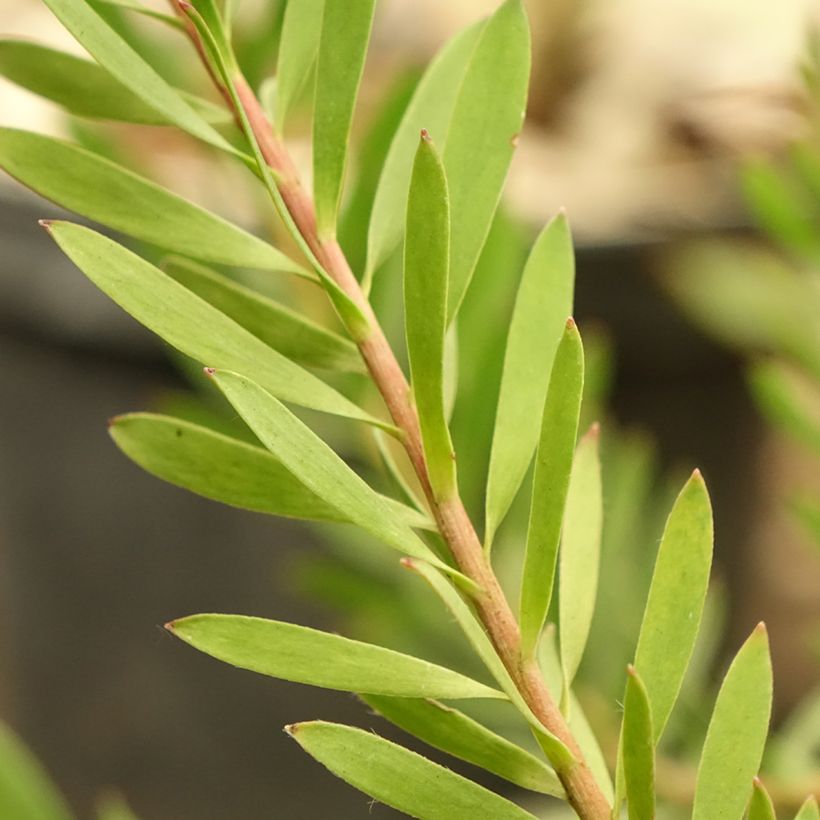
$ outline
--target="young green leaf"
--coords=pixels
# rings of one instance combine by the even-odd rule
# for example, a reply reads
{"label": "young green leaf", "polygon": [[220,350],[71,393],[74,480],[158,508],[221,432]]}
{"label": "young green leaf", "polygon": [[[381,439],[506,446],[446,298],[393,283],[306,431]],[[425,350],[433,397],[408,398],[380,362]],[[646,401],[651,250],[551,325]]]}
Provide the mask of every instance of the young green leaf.
{"label": "young green leaf", "polygon": [[216,272],[188,260],[174,257],[166,260],[162,267],[171,277],[231,318],[271,347],[290,359],[304,366],[346,372],[363,373],[364,367],[358,348],[349,340],[324,328],[282,304],[258,293]]}
{"label": "young green leaf", "polygon": [[485,545],[489,550],[497,528],[509,509],[525,475],[538,441],[540,419],[555,354],[567,317],[572,311],[574,284],[574,257],[569,227],[565,216],[561,213],[545,227],[533,247],[521,277],[508,334],[488,473],[485,524]]}
{"label": "young green leaf", "polygon": [[746,807],[750,785],[760,765],[768,729],[772,698],[772,673],[767,633],[764,625],[760,624],[742,646],[728,670],[721,687],[709,726],[698,771],[692,820],[740,820]]}
{"label": "young green leaf", "polygon": [[523,788],[544,794],[563,797],[564,791],[555,773],[541,760],[459,711],[434,700],[365,695],[361,698],[381,716],[431,746],[497,775]]}
{"label": "young green leaf", "polygon": [[443,159],[449,182],[452,214],[450,285],[448,296],[448,317],[452,320],[461,304],[488,233],[501,193],[524,117],[527,98],[531,56],[529,27],[522,0],[506,0],[484,26],[459,90],[446,138]]}
{"label": "young green leaf", "polygon": [[655,820],[654,753],[654,736],[651,711],[646,688],[634,668],[629,666],[624,707],[622,735],[622,755],[629,820]]}
{"label": "young green leaf", "polygon": [[103,68],[144,102],[167,120],[193,136],[215,147],[235,155],[243,156],[235,149],[210,125],[115,31],[103,19],[86,0],[43,0],[65,27]]}
{"label": "young green leaf", "polygon": [[594,613],[599,571],[603,510],[599,448],[599,427],[595,423],[579,442],[573,463],[566,501],[559,558],[559,625],[560,652],[565,692],[564,702],[582,659]]}
{"label": "young green leaf", "polygon": [[30,132],[0,127],[0,168],[40,195],[69,210],[133,237],[171,251],[207,261],[259,269],[305,273],[304,269],[272,246],[217,216],[116,164],[72,144]]}
{"label": "young green leaf", "polygon": [[551,763],[557,767],[570,765],[574,762],[570,750],[542,724],[526,703],[482,626],[459,592],[433,567],[423,561],[404,559],[402,565],[420,575],[440,598],[456,621],[467,639],[488,670],[515,707],[531,726],[539,743],[545,751]]}
{"label": "young green leaf", "polygon": [[774,806],[771,798],[761,780],[755,776],[753,783],[753,789],[748,811],[747,820],[777,820]]}
{"label": "young green leaf", "polygon": [[[108,431],[122,452],[146,471],[164,480],[202,496],[239,508],[279,516],[311,520],[348,521],[344,514],[324,501],[306,487],[266,450],[181,419],[149,413],[133,413],[113,418]],[[396,516],[414,527],[429,528],[431,524],[424,515],[386,496],[383,501],[393,509]]]}
{"label": "young green leaf", "polygon": [[[15,39],[0,39],[0,75],[31,92],[54,102],[76,116],[152,125],[168,125],[168,119],[136,96],[97,64],[41,44]],[[224,124],[231,121],[229,111],[206,100],[184,92],[177,91],[207,122]]]}
{"label": "young green leaf", "polygon": [[72,815],[62,798],[39,763],[23,744],[6,725],[0,723],[0,816],[9,820],[71,820]]}
{"label": "young green leaf", "polygon": [[407,197],[414,161],[414,151],[420,130],[424,129],[441,142],[445,138],[452,111],[463,77],[485,22],[481,21],[460,32],[445,45],[428,66],[418,85],[395,133],[382,169],[374,199],[368,233],[368,245],[365,281],[370,281],[376,268],[380,266],[399,242],[404,225]]}
{"label": "young green leaf", "polygon": [[302,626],[259,618],[233,615],[203,614],[179,619],[165,626],[170,632],[202,652],[237,667],[281,679],[335,690],[406,697],[429,697],[445,699],[504,698],[502,693],[451,670],[408,655]]}
{"label": "young green leaf", "polygon": [[409,192],[404,260],[404,283],[405,325],[413,388],[431,485],[436,498],[450,497],[456,488],[455,458],[445,413],[444,396],[444,359],[450,235],[449,231],[450,217],[446,178],[437,151],[425,131],[422,136],[417,152]]}
{"label": "young green leaf", "polygon": [[239,325],[152,265],[115,242],[90,229],[67,222],[55,222],[47,224],[51,235],[66,254],[99,288],[128,313],[175,348],[202,363],[252,372],[261,383],[284,400],[309,408],[377,424],[376,420],[323,382],[266,345]]}
{"label": "young green leaf", "polygon": [[522,650],[526,656],[533,655],[550,606],[563,516],[576,440],[583,385],[584,362],[581,338],[574,321],[569,319],[556,353],[542,415],[540,440],[537,453],[521,592],[520,617],[522,636]]}
{"label": "young green leaf", "polygon": [[431,562],[450,573],[455,572],[438,560],[407,524],[396,517],[394,510],[323,441],[269,393],[253,381],[229,371],[210,371],[214,381],[240,415],[261,441],[286,468],[319,497],[341,512],[352,522],[399,551]]}
{"label": "young green leaf", "polygon": [[350,129],[369,42],[375,7],[375,0],[325,0],[318,56],[314,111],[313,141],[314,195],[316,203],[317,225],[320,236],[334,235],[345,170]]}
{"label": "young green leaf", "polygon": [[696,470],[678,495],[665,527],[658,553],[638,641],[635,665],[648,691],[656,743],[661,736],[678,694],[696,639],[703,611],[712,559],[713,531],[712,513],[707,489],[700,472]]}
{"label": "young green leaf", "polygon": [[794,820],[820,820],[820,811],[816,797],[812,795],[807,798],[800,808]]}
{"label": "young green leaf", "polygon": [[324,4],[324,0],[288,0],[285,9],[281,33],[276,75],[276,87],[275,122],[280,131],[285,129],[287,118],[302,89],[313,71],[319,46]]}
{"label": "young green leaf", "polygon": [[504,798],[465,778],[415,753],[363,730],[332,723],[314,721],[290,726],[285,729],[304,750],[338,777],[373,798],[412,817],[422,820],[473,820],[484,817],[496,820],[535,820],[532,815]]}

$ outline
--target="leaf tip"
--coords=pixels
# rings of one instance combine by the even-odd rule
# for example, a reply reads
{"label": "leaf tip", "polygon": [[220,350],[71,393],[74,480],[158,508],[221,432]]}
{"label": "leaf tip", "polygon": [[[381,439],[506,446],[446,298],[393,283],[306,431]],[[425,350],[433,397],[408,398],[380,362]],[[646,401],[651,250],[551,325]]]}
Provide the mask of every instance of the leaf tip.
{"label": "leaf tip", "polygon": [[573,317],[568,317],[567,321],[566,319],[565,329],[569,332],[577,329],[577,325]]}
{"label": "leaf tip", "polygon": [[204,367],[203,370],[204,374],[209,378],[214,378],[217,372],[215,367]]}
{"label": "leaf tip", "polygon": [[38,220],[38,224],[48,232],[51,233],[52,227],[55,220],[45,219]]}
{"label": "leaf tip", "polygon": [[284,726],[283,729],[284,733],[291,737],[295,737],[300,727],[300,724],[289,724]]}
{"label": "leaf tip", "polygon": [[414,571],[417,569],[417,562],[413,559],[409,557],[402,557],[399,562],[402,567],[409,570]]}
{"label": "leaf tip", "polygon": [[627,673],[630,677],[634,678],[637,676],[637,672],[633,664],[628,664],[627,667]]}
{"label": "leaf tip", "polygon": [[165,630],[172,634],[176,634],[176,630],[178,622],[178,620],[175,620],[167,622],[162,626]]}
{"label": "leaf tip", "polygon": [[753,630],[753,634],[762,637],[768,637],[767,629],[766,625],[764,621],[760,621]]}
{"label": "leaf tip", "polygon": [[420,139],[425,142],[431,142],[431,137],[429,131],[425,128],[420,129]]}

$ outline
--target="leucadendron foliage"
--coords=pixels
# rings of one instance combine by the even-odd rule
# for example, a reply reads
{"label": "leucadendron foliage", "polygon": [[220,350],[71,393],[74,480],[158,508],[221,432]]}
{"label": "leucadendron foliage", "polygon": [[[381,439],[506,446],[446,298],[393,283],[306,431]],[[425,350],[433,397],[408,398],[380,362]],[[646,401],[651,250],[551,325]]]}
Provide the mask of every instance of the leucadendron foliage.
{"label": "leucadendron foliage", "polygon": [[[221,105],[176,88],[109,24],[95,0],[44,0],[93,60],[81,59],[32,43],[0,40],[0,73],[77,116],[180,129],[221,160],[243,165],[291,237],[286,247],[275,246],[90,149],[22,130],[0,128],[0,165],[25,186],[98,225],[45,220],[42,225],[67,256],[122,308],[202,369],[201,379],[225,398],[249,430],[243,439],[168,414],[132,413],[111,420],[115,445],[144,469],[178,486],[233,506],[275,515],[358,527],[407,570],[405,583],[429,587],[439,623],[457,626],[464,640],[449,647],[450,666],[301,625],[237,615],[193,614],[168,623],[170,633],[216,659],[260,674],[357,694],[366,706],[422,742],[519,788],[496,791],[369,731],[318,721],[296,722],[285,729],[310,756],[369,796],[421,820],[533,818],[561,804],[582,818],[651,820],[679,790],[655,758],[693,658],[707,596],[713,544],[712,510],[704,480],[696,470],[674,501],[654,562],[632,663],[608,672],[619,679],[623,705],[607,702],[621,740],[596,738],[575,690],[599,598],[611,605],[616,578],[600,573],[605,499],[598,426],[582,416],[585,375],[590,368],[572,311],[574,264],[568,217],[559,213],[535,239],[525,263],[514,270],[500,263],[493,276],[519,278],[499,384],[487,475],[472,475],[470,442],[450,419],[459,384],[487,378],[483,362],[459,337],[470,287],[491,229],[524,118],[530,70],[530,31],[522,0],[509,0],[442,46],[397,117],[380,167],[371,170],[369,224],[358,262],[352,268],[341,245],[352,129],[377,7],[375,0],[288,0],[274,77],[264,81],[264,108],[248,85],[231,40],[232,1],[174,0],[174,17],[122,2],[122,14],[143,14],[194,42],[188,58],[203,61]],[[698,820],[774,817],[774,807],[758,775],[770,718],[772,683],[766,630],[760,624],[737,653],[719,691],[688,799]],[[0,734],[0,815],[18,820],[64,820],[69,812],[15,740]],[[375,435],[397,497],[359,476],[317,433],[303,407]],[[339,320],[331,328],[237,279],[240,269],[324,291]],[[504,590],[494,571],[492,545],[516,501],[529,504],[528,527],[518,546],[522,577]],[[310,99],[313,146],[312,189],[300,179],[285,140],[294,110]],[[368,295],[402,268],[403,335],[385,334]],[[461,499],[466,486],[486,486],[481,539]],[[369,376],[368,391],[352,394],[348,375]],[[420,617],[397,598],[397,619]],[[818,817],[811,797],[797,816]],[[127,816],[125,806],[113,803],[105,816]]]}

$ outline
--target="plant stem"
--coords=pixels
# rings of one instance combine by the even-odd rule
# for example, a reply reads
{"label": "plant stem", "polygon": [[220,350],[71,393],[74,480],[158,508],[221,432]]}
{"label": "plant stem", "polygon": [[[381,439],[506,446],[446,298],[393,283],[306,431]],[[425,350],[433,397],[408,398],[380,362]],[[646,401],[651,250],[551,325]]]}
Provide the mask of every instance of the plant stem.
{"label": "plant stem", "polygon": [[519,626],[488,560],[459,495],[440,502],[435,499],[429,480],[418,419],[408,382],[361,287],[352,272],[343,251],[335,238],[319,239],[313,201],[302,185],[295,168],[282,142],[276,135],[244,78],[237,76],[236,88],[263,155],[278,177],[280,192],[304,239],[327,272],[347,295],[359,306],[370,325],[370,334],[359,343],[361,354],[394,422],[404,432],[403,443],[429,504],[440,531],[461,571],[482,589],[475,602],[480,618],[497,651],[528,705],[547,729],[567,746],[575,757],[573,765],[556,766],[556,771],[564,786],[570,803],[580,817],[586,820],[610,820],[611,809],[593,776],[564,718],[546,686],[536,662],[522,658]]}

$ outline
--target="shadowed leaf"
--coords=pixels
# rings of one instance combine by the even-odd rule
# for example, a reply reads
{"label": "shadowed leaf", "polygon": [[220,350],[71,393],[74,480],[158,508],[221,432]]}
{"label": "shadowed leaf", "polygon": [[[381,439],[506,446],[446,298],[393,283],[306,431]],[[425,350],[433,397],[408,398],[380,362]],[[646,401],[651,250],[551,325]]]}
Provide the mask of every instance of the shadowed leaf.
{"label": "shadowed leaf", "polygon": [[630,667],[627,680],[622,733],[622,755],[629,820],[655,820],[654,754],[654,736],[650,706],[646,689],[634,668]]}

